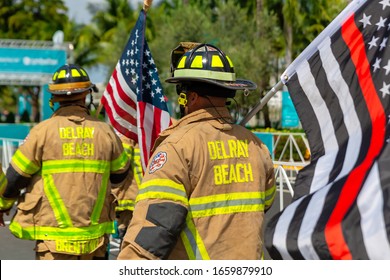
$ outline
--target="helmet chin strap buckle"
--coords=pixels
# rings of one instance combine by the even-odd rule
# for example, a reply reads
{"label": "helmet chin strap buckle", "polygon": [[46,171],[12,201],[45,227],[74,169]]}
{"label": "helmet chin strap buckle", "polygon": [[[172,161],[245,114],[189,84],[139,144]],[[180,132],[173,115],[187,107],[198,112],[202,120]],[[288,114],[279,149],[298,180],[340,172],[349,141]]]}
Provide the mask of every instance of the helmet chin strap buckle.
{"label": "helmet chin strap buckle", "polygon": [[182,92],[183,93],[180,93],[178,100],[178,104],[182,106],[186,106],[187,102],[187,98],[186,93]]}

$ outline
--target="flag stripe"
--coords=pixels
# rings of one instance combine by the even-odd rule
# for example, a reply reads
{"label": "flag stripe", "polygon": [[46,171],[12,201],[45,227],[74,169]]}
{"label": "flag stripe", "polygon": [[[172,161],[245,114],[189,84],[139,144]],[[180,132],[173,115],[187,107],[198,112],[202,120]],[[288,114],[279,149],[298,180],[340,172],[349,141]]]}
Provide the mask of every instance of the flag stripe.
{"label": "flag stripe", "polygon": [[389,234],[386,230],[386,226],[389,227],[385,223],[385,218],[383,214],[384,200],[380,182],[380,177],[378,164],[375,164],[372,169],[362,189],[361,194],[358,198],[357,202],[362,219],[361,222],[365,245],[366,245],[368,257],[371,259],[390,259],[390,253]]}
{"label": "flag stripe", "polygon": [[129,115],[130,110],[135,111],[134,109],[128,106],[127,105],[122,99],[117,98],[116,94],[120,89],[117,87],[113,88],[111,84],[112,83],[109,83],[106,88],[107,92],[115,98],[108,97],[106,98],[110,100],[110,104],[113,108],[116,114],[120,116],[123,120],[127,121],[130,125],[136,126],[137,122],[135,118],[130,114]]}
{"label": "flag stripe", "polygon": [[[334,161],[326,184],[335,180],[340,173],[343,165],[343,159],[345,158],[346,150],[346,145],[342,145],[347,142],[348,136],[346,127],[344,121],[344,117],[339,117],[344,115],[340,105],[339,100],[329,83],[327,75],[322,63],[323,57],[319,55],[314,55],[309,61],[311,72],[316,74],[314,81],[318,89],[325,106],[329,112],[329,116],[331,121],[329,124],[329,134],[335,137],[333,146],[328,148],[333,149],[325,152],[334,155]],[[323,139],[324,142],[328,142],[328,139]]]}
{"label": "flag stripe", "polygon": [[330,218],[325,228],[325,235],[331,254],[334,258],[339,257],[351,260],[352,256],[343,235],[341,223],[348,210],[356,198],[361,187],[364,179],[367,173],[371,167],[374,159],[378,156],[382,148],[383,144],[385,120],[385,115],[383,110],[371,77],[370,67],[365,50],[364,39],[358,28],[356,26],[352,15],[342,27],[342,33],[344,41],[351,47],[351,58],[355,65],[358,78],[366,103],[369,108],[370,117],[373,124],[373,132],[371,144],[365,159],[359,166],[352,170],[341,192],[340,197]]}
{"label": "flag stripe", "polygon": [[132,139],[137,138],[137,135],[133,131],[129,129],[124,127],[121,123],[122,122],[120,117],[115,117],[115,112],[113,112],[111,108],[112,108],[109,104],[108,99],[104,99],[104,101],[102,101],[105,106],[105,108],[111,124],[117,131],[128,138]]}
{"label": "flag stripe", "polygon": [[347,135],[354,135],[354,138],[344,139],[347,144],[344,161],[342,159],[342,169],[337,179],[346,175],[352,170],[357,160],[359,148],[361,147],[362,139],[362,130],[357,112],[350,109],[354,107],[354,100],[352,97],[350,89],[344,79],[338,78],[343,76],[339,67],[334,67],[338,64],[336,58],[342,56],[336,52],[338,51],[342,53],[347,47],[344,45],[340,46],[333,43],[335,47],[334,55],[331,47],[332,43],[329,37],[324,40],[324,43],[320,49],[321,60],[329,81],[330,86],[336,95],[340,105],[342,113],[342,118],[344,121],[345,127],[347,131]]}

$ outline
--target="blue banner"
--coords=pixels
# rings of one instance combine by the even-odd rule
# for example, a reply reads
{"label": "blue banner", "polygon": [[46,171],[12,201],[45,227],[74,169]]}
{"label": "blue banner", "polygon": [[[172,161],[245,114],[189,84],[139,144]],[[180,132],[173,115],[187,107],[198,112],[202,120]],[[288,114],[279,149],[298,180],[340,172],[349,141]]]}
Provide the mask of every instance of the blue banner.
{"label": "blue banner", "polygon": [[267,147],[269,149],[272,159],[273,161],[274,159],[274,145],[273,134],[264,132],[253,132]]}
{"label": "blue banner", "polygon": [[38,49],[9,48],[0,48],[0,72],[13,73],[45,73],[50,74],[54,73],[57,68],[61,65],[66,63],[66,50]]}
{"label": "blue banner", "polygon": [[299,118],[294,106],[294,105],[288,92],[283,90],[282,95],[282,128],[295,128],[299,126]]}

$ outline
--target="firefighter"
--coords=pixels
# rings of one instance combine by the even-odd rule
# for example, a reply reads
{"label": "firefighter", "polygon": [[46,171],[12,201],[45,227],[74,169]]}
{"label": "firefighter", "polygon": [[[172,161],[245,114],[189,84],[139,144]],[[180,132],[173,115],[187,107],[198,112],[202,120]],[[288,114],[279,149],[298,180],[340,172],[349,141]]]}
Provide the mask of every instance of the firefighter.
{"label": "firefighter", "polygon": [[55,72],[49,85],[49,91],[52,95],[52,104],[59,102],[59,107],[53,114],[51,118],[40,123],[33,127],[25,141],[14,154],[6,174],[8,184],[0,194],[0,211],[8,211],[18,199],[17,210],[9,226],[10,231],[17,237],[23,239],[36,240],[36,259],[42,260],[55,259],[101,259],[105,257],[109,234],[114,233],[114,198],[111,192],[111,187],[119,186],[128,174],[129,161],[119,138],[109,125],[90,115],[86,105],[86,96],[91,93],[94,87],[85,70],[77,65],[63,65]]}
{"label": "firefighter", "polygon": [[135,141],[124,136],[120,136],[124,149],[128,156],[130,163],[130,170],[128,175],[123,183],[123,188],[116,188],[112,190],[116,198],[117,203],[115,207],[117,227],[117,234],[115,235],[121,242],[126,232],[128,226],[132,217],[135,202],[138,191],[139,185],[141,184],[142,176],[142,169],[139,145]]}
{"label": "firefighter", "polygon": [[173,68],[173,76],[166,81],[177,85],[179,97],[178,101],[182,109],[182,118],[160,134],[144,175],[137,198],[132,220],[123,241],[119,259],[261,259],[263,252],[263,229],[264,213],[273,203],[275,191],[274,169],[269,150],[261,140],[243,126],[235,124],[226,106],[228,98],[234,98],[237,90],[251,90],[257,87],[252,81],[236,79],[232,61],[217,47],[207,44],[200,44],[184,54]]}

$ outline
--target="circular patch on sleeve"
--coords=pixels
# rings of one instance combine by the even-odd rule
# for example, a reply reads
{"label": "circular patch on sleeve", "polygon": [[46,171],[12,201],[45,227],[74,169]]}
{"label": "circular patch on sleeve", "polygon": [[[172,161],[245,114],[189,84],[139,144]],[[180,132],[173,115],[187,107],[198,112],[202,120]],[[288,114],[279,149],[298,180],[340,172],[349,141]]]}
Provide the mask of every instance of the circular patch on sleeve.
{"label": "circular patch on sleeve", "polygon": [[155,155],[151,161],[149,168],[149,174],[153,173],[158,170],[162,168],[163,166],[167,161],[167,153],[162,151],[160,151]]}

